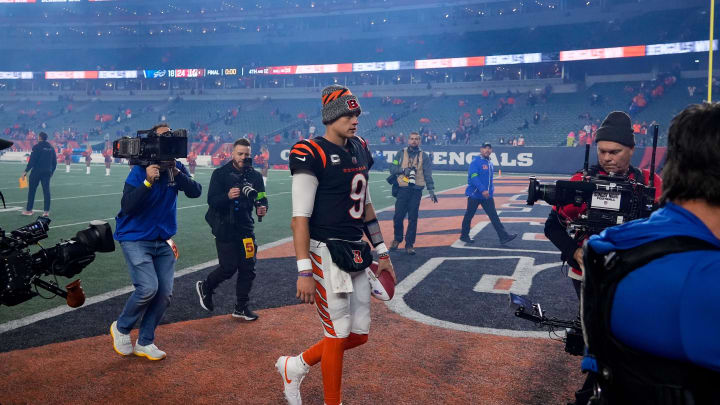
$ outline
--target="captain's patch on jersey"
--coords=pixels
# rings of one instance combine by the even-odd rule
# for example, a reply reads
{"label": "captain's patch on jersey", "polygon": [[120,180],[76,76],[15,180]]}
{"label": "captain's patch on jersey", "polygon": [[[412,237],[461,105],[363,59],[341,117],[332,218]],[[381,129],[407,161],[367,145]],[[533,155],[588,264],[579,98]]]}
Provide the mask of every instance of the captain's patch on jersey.
{"label": "captain's patch on jersey", "polygon": [[337,165],[340,164],[340,156],[336,154],[332,154],[331,156],[330,154],[330,160],[333,165]]}

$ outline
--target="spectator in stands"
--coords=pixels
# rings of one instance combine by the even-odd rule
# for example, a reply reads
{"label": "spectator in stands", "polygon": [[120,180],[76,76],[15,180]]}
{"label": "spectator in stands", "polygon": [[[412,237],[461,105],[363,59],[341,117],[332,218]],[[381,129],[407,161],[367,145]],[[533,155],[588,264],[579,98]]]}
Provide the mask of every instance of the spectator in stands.
{"label": "spectator in stands", "polygon": [[584,130],[582,129],[578,131],[578,143],[580,146],[584,146],[587,142],[587,132]]}
{"label": "spectator in stands", "polygon": [[[111,325],[110,329],[114,350],[119,354],[125,356],[132,354],[152,360],[162,360],[167,354],[155,345],[155,331],[171,301],[175,266],[178,254],[172,236],[177,232],[177,193],[182,190],[188,198],[199,198],[202,190],[201,185],[189,178],[189,174],[182,163],[175,161],[173,167],[175,185],[169,186],[169,170],[162,170],[155,164],[144,167],[139,165],[133,166],[125,182],[120,211],[116,217],[115,238],[121,245],[131,279],[135,288],[117,319]],[[134,347],[131,341],[130,332],[140,320],[139,336]],[[171,130],[165,123],[154,126],[151,130],[160,135]]]}
{"label": "spectator in stands", "polygon": [[687,86],[688,94],[690,97],[694,97],[695,92],[697,88],[695,87],[697,86]]}
{"label": "spectator in stands", "polygon": [[525,137],[524,139],[523,135],[520,135],[517,142],[517,146],[525,146]]}
{"label": "spectator in stands", "polygon": [[533,122],[535,125],[539,124],[540,120],[540,116],[539,112],[535,111],[535,112],[533,116]]}
{"label": "spectator in stands", "polygon": [[24,180],[30,171],[28,194],[28,199],[25,211],[22,212],[23,215],[32,215],[35,195],[38,185],[42,183],[44,203],[44,209],[43,216],[47,217],[49,214],[51,200],[50,187],[50,180],[56,168],[57,162],[57,157],[55,151],[51,144],[47,142],[47,134],[44,132],[39,132],[39,142],[33,146],[29,161],[22,176]]}
{"label": "spectator in stands", "polygon": [[406,214],[408,218],[408,227],[404,239],[407,254],[415,255],[414,246],[420,202],[422,197],[422,190],[426,185],[432,202],[438,203],[434,191],[434,182],[432,176],[432,157],[427,153],[422,151],[419,146],[420,142],[420,135],[416,132],[412,132],[409,137],[408,146],[399,151],[390,168],[390,174],[396,176],[399,188],[395,205],[394,226],[394,239],[390,247],[391,251],[395,251],[403,240],[403,222]]}
{"label": "spectator in stands", "polygon": [[524,121],[522,125],[517,128],[519,130],[525,130],[529,129],[529,123],[527,119],[524,119]]}
{"label": "spectator in stands", "polygon": [[567,136],[566,145],[567,146],[569,147],[576,146],[575,140],[576,141],[575,133],[574,131],[570,131]]}
{"label": "spectator in stands", "polygon": [[505,143],[504,137],[501,136],[498,141],[498,142],[500,145],[504,145]]}

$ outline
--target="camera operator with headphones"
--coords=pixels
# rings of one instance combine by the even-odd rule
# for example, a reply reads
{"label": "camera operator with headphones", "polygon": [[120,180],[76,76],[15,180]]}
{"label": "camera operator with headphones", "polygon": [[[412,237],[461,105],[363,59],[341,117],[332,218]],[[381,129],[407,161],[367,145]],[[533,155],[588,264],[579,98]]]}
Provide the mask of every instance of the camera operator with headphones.
{"label": "camera operator with headphones", "polygon": [[414,243],[416,236],[418,216],[423,187],[427,186],[430,197],[434,203],[438,202],[434,192],[434,182],[432,176],[432,157],[427,153],[422,151],[419,146],[420,142],[420,135],[416,132],[411,132],[408,139],[408,147],[399,151],[390,168],[390,176],[396,176],[398,187],[394,218],[394,239],[389,250],[394,251],[403,240],[403,222],[406,214],[408,218],[408,226],[405,241],[406,254],[415,255]]}
{"label": "camera operator with headphones", "polygon": [[253,169],[250,142],[245,138],[236,140],[233,146],[232,159],[223,166],[215,170],[211,177],[208,194],[209,209],[205,217],[216,239],[219,266],[203,280],[196,283],[196,288],[202,308],[209,311],[214,311],[213,292],[217,286],[237,273],[236,290],[236,304],[232,316],[250,321],[256,320],[259,316],[248,307],[249,295],[255,275],[256,251],[252,210],[255,209],[259,222],[267,212],[268,203],[265,193],[264,181],[261,173]]}
{"label": "camera operator with headphones", "polygon": [[[607,116],[597,131],[596,139],[598,161],[598,165],[591,166],[587,175],[591,177],[610,174],[641,182],[645,185],[649,185],[650,171],[643,169],[642,171],[630,165],[635,145],[631,119],[626,113],[619,111],[614,111]],[[568,275],[571,279],[579,300],[583,265],[582,243],[591,235],[578,235],[574,238],[569,235],[568,230],[573,221],[577,219],[588,210],[587,203],[580,206],[571,204],[564,206],[553,206],[545,225],[544,232],[546,236],[561,252],[561,259],[569,264]],[[575,393],[576,404],[585,404],[592,394],[593,379],[590,375],[580,390]],[[656,189],[656,202],[662,193],[662,181],[656,173],[654,182]],[[569,181],[582,181],[584,177],[583,171],[578,171]]]}
{"label": "camera operator with headphones", "polygon": [[583,362],[583,368],[597,375],[598,387],[592,404],[613,404],[617,403],[686,405],[695,404],[720,404],[718,385],[720,381],[720,325],[718,318],[720,307],[720,176],[718,169],[720,158],[720,104],[704,104],[688,106],[672,120],[668,136],[667,160],[662,173],[664,183],[663,206],[648,218],[609,228],[589,239],[584,257],[586,266],[583,282],[583,322],[589,354]]}
{"label": "camera operator with headphones", "polygon": [[[125,182],[120,211],[116,217],[115,239],[120,242],[135,290],[130,296],[117,320],[111,324],[111,334],[115,351],[124,356],[132,354],[154,360],[161,360],[167,355],[154,344],[155,331],[170,303],[173,289],[175,263],[178,256],[177,249],[171,238],[177,231],[177,193],[182,190],[188,198],[198,198],[202,191],[201,185],[191,179],[187,169],[179,161],[169,161],[175,181],[170,182],[170,170],[159,170],[166,162],[145,166],[133,165]],[[150,133],[159,136],[172,131],[167,124],[161,123],[151,128]],[[134,348],[130,339],[130,331],[140,319],[139,337]]]}

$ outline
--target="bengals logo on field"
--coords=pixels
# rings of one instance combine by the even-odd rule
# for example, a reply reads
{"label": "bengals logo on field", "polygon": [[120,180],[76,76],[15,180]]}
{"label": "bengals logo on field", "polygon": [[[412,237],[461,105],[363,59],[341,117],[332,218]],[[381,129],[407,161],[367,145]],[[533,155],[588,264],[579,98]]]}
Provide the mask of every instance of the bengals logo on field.
{"label": "bengals logo on field", "polygon": [[352,110],[359,108],[359,106],[356,100],[352,99],[350,99],[346,101],[346,102],[349,109]]}
{"label": "bengals logo on field", "polygon": [[363,261],[360,250],[352,250],[352,252],[354,257],[353,259],[355,263],[360,264],[363,262]]}

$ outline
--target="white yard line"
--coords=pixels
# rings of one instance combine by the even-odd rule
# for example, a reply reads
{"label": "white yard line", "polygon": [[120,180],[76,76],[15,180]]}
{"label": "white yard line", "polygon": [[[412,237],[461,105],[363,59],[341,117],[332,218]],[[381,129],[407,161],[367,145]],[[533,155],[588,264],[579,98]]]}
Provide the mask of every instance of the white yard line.
{"label": "white yard line", "polygon": [[[37,313],[26,317],[0,324],[0,334],[35,323],[42,320],[61,315],[76,309],[65,306],[58,306],[58,307]],[[110,299],[133,291],[134,287],[129,286],[107,292],[87,299],[83,307],[105,301]],[[175,272],[175,278],[177,278],[218,264],[218,260],[216,259],[210,261],[192,266],[186,268]],[[258,249],[259,252],[293,241],[291,236],[279,240],[262,245]],[[394,204],[376,211],[377,214],[394,208]],[[81,223],[60,225],[55,228],[90,223],[86,221]],[[205,204],[177,208],[182,209],[206,206]],[[465,186],[460,186],[437,192],[439,194]],[[115,218],[107,218],[106,221]],[[283,194],[278,192],[276,195]],[[291,192],[283,192],[286,194]],[[427,198],[428,196],[422,197]]]}

